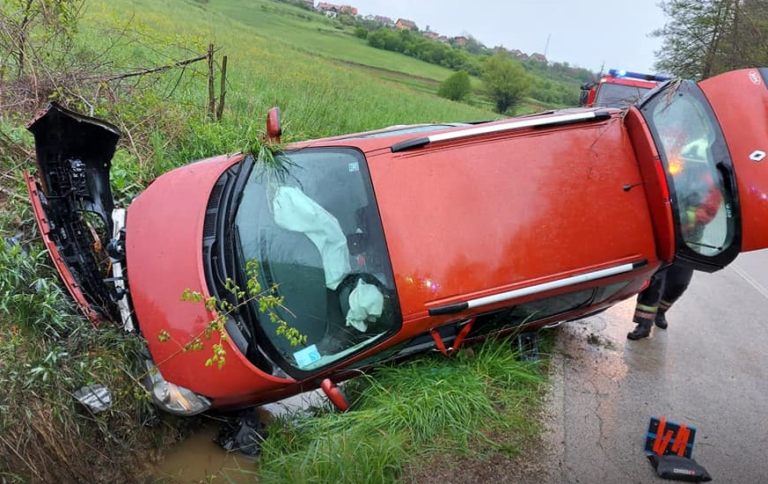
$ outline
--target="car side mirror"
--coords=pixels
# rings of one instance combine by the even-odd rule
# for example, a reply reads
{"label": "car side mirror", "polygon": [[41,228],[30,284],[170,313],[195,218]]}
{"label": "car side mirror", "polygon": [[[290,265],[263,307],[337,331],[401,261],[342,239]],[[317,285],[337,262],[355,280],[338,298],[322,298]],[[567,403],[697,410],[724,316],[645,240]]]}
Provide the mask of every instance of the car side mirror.
{"label": "car side mirror", "polygon": [[344,391],[329,379],[327,378],[321,382],[321,388],[331,402],[342,412],[346,411],[351,407]]}
{"label": "car side mirror", "polygon": [[268,111],[267,118],[267,136],[270,142],[280,143],[280,138],[282,134],[281,119],[280,111],[279,107],[273,107]]}

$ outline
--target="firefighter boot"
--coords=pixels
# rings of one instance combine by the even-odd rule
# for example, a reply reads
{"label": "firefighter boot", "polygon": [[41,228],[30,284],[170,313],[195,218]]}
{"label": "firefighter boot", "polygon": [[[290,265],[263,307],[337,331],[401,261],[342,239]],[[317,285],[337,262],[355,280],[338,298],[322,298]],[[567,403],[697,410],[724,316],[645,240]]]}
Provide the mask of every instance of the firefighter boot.
{"label": "firefighter boot", "polygon": [[668,325],[668,323],[665,316],[665,312],[663,311],[659,311],[654,321],[655,325],[661,329],[667,329]]}
{"label": "firefighter boot", "polygon": [[638,323],[635,329],[631,332],[627,334],[627,338],[631,340],[637,340],[641,339],[646,338],[650,335],[651,329],[653,323],[649,321],[645,322]]}

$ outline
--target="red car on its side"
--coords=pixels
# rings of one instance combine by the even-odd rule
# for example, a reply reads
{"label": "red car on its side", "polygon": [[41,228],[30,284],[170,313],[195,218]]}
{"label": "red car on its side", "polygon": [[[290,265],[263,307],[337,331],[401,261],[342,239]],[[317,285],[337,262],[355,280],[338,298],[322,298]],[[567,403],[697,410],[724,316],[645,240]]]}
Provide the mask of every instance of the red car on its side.
{"label": "red car on its side", "polygon": [[[733,71],[701,82],[669,81],[626,110],[590,108],[545,113],[488,123],[409,126],[298,143],[284,147],[269,164],[248,154],[225,155],[193,163],[160,176],[124,210],[114,210],[109,183],[110,162],[120,135],[112,125],[52,105],[28,126],[36,138],[39,182],[27,173],[28,187],[44,240],[72,295],[94,321],[117,321],[142,333],[157,370],[150,385],[157,404],[169,412],[190,415],[210,408],[233,409],[273,401],[320,386],[337,397],[333,383],[351,376],[354,369],[425,350],[457,347],[464,341],[525,328],[534,329],[598,312],[638,293],[658,268],[675,260],[709,272],[725,267],[741,252],[768,247],[768,88],[768,68]],[[186,289],[227,300],[227,278],[245,288],[248,261],[259,262],[258,279],[262,287],[276,286],[285,303],[278,315],[308,339],[293,347],[256,303],[226,314],[226,363],[221,369],[204,367],[209,351],[179,352],[176,344],[158,341],[163,332],[182,344],[201,332],[217,314],[203,305],[180,300]],[[107,234],[95,242],[91,228],[98,222]],[[216,332],[208,345],[221,342]]]}

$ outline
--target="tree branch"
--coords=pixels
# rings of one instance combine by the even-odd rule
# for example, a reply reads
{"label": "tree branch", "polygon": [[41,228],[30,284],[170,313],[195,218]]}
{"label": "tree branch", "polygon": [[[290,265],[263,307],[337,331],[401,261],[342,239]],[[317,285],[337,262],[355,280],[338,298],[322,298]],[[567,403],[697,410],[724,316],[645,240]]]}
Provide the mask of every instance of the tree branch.
{"label": "tree branch", "polygon": [[103,82],[110,82],[118,80],[161,72],[184,66],[207,59],[209,55],[205,54],[197,57],[176,62],[176,63],[169,65],[152,68],[126,73],[115,75],[102,79]]}

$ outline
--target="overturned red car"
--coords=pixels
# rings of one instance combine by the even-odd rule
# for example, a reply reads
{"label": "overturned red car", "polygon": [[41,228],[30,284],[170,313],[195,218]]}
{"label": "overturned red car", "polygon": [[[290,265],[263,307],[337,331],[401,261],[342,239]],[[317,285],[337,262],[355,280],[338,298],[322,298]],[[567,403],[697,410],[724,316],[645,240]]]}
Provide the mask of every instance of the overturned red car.
{"label": "overturned red car", "polygon": [[[158,405],[171,413],[190,415],[211,408],[234,409],[273,401],[320,386],[340,402],[336,383],[374,364],[427,350],[451,351],[466,341],[517,330],[542,328],[596,313],[640,292],[654,271],[674,260],[710,273],[726,266],[741,252],[768,247],[768,160],[768,68],[730,72],[702,82],[666,81],[628,109],[579,109],[544,113],[489,123],[415,125],[285,145],[270,164],[245,153],[202,160],[161,175],[124,210],[114,208],[109,183],[110,161],[121,133],[110,124],[51,105],[29,125],[37,143],[37,177],[25,174],[42,236],[71,294],[94,322],[114,321],[143,334],[153,366],[150,388]],[[274,287],[284,303],[273,310],[304,337],[298,345],[291,342],[256,301],[226,313],[223,341],[216,331],[210,341],[226,350],[226,365],[206,369],[207,351],[183,351],[163,338],[182,343],[201,333],[217,315],[217,308],[180,300],[186,290],[222,300],[229,298],[228,284],[247,286],[249,261],[257,262],[259,286]],[[102,225],[104,234],[93,240],[94,219]],[[269,133],[279,136],[279,120],[273,116]]]}

